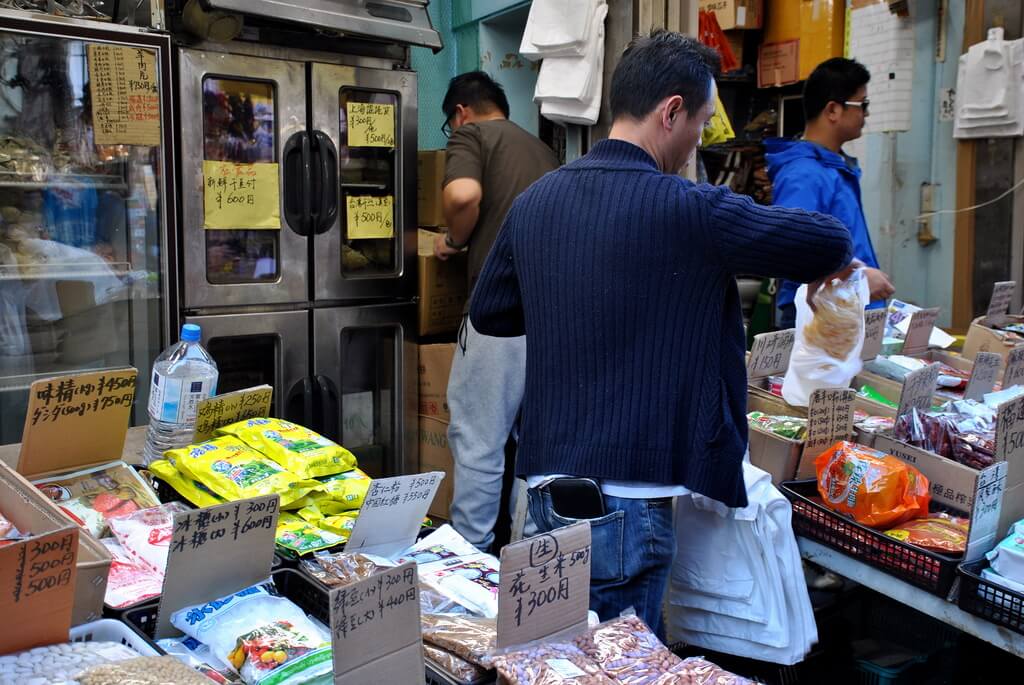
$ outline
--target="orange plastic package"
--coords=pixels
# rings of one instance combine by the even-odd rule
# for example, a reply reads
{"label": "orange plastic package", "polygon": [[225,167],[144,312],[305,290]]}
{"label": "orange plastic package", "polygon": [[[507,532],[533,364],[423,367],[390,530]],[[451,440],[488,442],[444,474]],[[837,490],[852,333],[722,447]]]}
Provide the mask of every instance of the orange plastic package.
{"label": "orange plastic package", "polygon": [[930,501],[928,480],[920,472],[893,456],[852,443],[841,441],[815,459],[819,494],[828,508],[851,517],[860,524],[875,528],[887,529],[905,521],[927,515]]}
{"label": "orange plastic package", "polygon": [[929,550],[950,554],[963,554],[966,549],[969,523],[967,519],[937,514],[926,518],[916,519],[902,524],[892,529],[886,531],[886,535],[898,540]]}

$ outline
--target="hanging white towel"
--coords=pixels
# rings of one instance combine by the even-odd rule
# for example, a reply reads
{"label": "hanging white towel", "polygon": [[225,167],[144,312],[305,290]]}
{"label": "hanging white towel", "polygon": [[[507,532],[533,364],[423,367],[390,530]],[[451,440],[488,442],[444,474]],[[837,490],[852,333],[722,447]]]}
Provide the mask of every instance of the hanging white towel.
{"label": "hanging white towel", "polygon": [[1004,41],[1002,29],[996,28],[989,31],[987,40],[971,47],[968,52],[960,57],[958,69],[957,103],[953,137],[960,139],[970,138],[1011,137],[1024,135],[1024,40]]}
{"label": "hanging white towel", "polygon": [[[541,114],[549,120],[562,123],[589,126],[595,124],[599,118],[603,91],[602,87],[604,64],[604,33],[603,18],[608,8],[604,7],[600,10],[601,24],[593,38],[587,57],[579,58],[590,62],[590,72],[593,76],[589,80],[586,91],[579,100],[545,98],[541,100]],[[542,73],[550,60],[546,59],[541,68]]]}
{"label": "hanging white towel", "polygon": [[601,80],[603,63],[599,57],[599,52],[603,52],[604,42],[604,22],[607,12],[607,5],[601,5],[593,14],[591,36],[585,55],[576,57],[546,57],[542,63],[535,88],[534,101],[559,100],[586,102],[594,95],[595,84]]}
{"label": "hanging white towel", "polygon": [[579,56],[585,55],[589,41],[593,15],[599,6],[605,6],[605,0],[533,0],[519,51],[525,57],[532,60],[550,57]]}

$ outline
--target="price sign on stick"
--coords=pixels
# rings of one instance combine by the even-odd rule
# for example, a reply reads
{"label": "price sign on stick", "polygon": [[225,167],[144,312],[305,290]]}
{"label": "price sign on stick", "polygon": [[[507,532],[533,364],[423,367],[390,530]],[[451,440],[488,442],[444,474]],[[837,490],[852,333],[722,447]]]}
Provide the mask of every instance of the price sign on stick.
{"label": "price sign on stick", "polygon": [[1013,349],[1008,353],[1002,385],[1003,389],[1019,385],[1024,384],[1024,345]]}
{"label": "price sign on stick", "polygon": [[900,397],[899,406],[897,416],[901,416],[915,408],[919,411],[927,411],[931,407],[940,368],[935,364],[931,364],[906,375]]}
{"label": "price sign on stick", "polygon": [[976,356],[970,378],[964,392],[965,399],[981,401],[986,394],[992,391],[997,380],[1002,363],[1001,355],[990,352],[979,352]]}
{"label": "price sign on stick", "polygon": [[881,351],[884,337],[885,325],[887,313],[885,309],[865,310],[865,338],[861,356],[862,360],[872,360],[876,358]]}
{"label": "price sign on stick", "polygon": [[787,370],[795,339],[795,329],[789,329],[780,331],[755,335],[749,358],[747,371],[750,378],[756,378],[780,374]]}
{"label": "price sign on stick", "polygon": [[1003,323],[1009,311],[1012,301],[1016,286],[1016,281],[1006,281],[994,283],[990,301],[983,324],[990,326],[995,326]]}
{"label": "price sign on stick", "polygon": [[853,419],[852,407],[855,395],[854,389],[818,389],[813,392],[809,401],[808,414],[808,435],[804,452],[804,456],[816,457],[833,445],[837,441],[849,439],[852,431]]}
{"label": "price sign on stick", "polygon": [[910,355],[922,353],[928,349],[931,333],[937,320],[940,311],[938,307],[928,309],[922,309],[912,314],[908,327],[902,352],[906,355]]}
{"label": "price sign on stick", "polygon": [[221,395],[201,401],[198,406],[195,431],[193,441],[197,443],[212,439],[217,429],[245,419],[269,416],[273,390],[270,385],[262,385]]}
{"label": "price sign on stick", "polygon": [[403,551],[415,541],[422,522],[444,476],[443,472],[426,473],[373,480],[368,491],[346,546],[347,551],[359,551],[384,557],[391,557]]}

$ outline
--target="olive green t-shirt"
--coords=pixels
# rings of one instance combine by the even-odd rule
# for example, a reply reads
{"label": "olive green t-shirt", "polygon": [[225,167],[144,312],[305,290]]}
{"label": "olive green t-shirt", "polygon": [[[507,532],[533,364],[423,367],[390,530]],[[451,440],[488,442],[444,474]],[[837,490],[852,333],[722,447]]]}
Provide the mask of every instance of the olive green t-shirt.
{"label": "olive green t-shirt", "polygon": [[471,292],[514,199],[541,176],[557,168],[558,162],[552,150],[540,140],[512,122],[502,119],[469,124],[460,127],[450,138],[446,150],[445,185],[458,178],[474,178],[483,186],[478,220],[468,244],[468,265],[469,287]]}

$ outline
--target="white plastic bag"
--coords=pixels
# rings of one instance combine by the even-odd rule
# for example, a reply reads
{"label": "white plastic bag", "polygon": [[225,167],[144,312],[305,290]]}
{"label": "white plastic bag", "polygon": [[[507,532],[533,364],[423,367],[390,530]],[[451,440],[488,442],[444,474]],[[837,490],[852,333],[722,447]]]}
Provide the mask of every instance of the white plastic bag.
{"label": "white plastic bag", "polygon": [[825,388],[847,388],[862,367],[861,353],[864,340],[864,308],[870,300],[869,286],[862,270],[857,270],[845,281],[835,281],[824,285],[815,300],[817,313],[812,311],[806,301],[807,285],[801,285],[795,296],[796,314],[796,335],[794,347],[782,390],[783,397],[790,405],[807,406],[811,395],[815,390]]}

